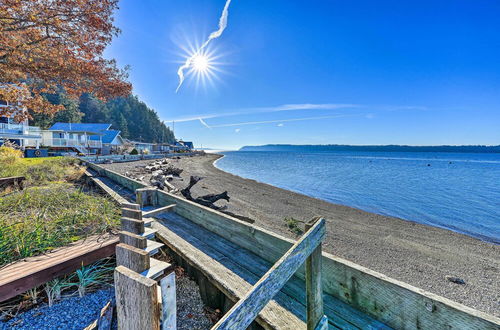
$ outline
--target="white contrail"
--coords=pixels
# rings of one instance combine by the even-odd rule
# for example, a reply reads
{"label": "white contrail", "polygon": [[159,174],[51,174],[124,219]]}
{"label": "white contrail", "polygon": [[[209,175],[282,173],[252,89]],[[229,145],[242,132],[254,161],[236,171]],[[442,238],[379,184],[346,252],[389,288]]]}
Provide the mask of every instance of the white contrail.
{"label": "white contrail", "polygon": [[210,126],[210,128],[229,127],[248,125],[262,124],[275,123],[289,122],[306,121],[312,120],[329,119],[335,118],[352,117],[359,116],[362,114],[353,114],[351,115],[339,115],[321,116],[301,118],[274,120],[258,121],[254,121],[234,123],[215,125]]}
{"label": "white contrail", "polygon": [[212,127],[207,124],[202,118],[198,118],[201,124],[210,129],[212,129]]}
{"label": "white contrail", "polygon": [[180,66],[177,72],[179,79],[179,83],[176,89],[176,94],[184,80],[184,70],[188,69],[191,65],[193,60],[203,49],[207,47],[212,40],[217,38],[221,36],[227,26],[228,14],[228,10],[231,0],[227,0],[223,9],[221,16],[219,20],[219,29],[211,33],[206,41],[202,45],[193,55],[188,58],[184,64]]}

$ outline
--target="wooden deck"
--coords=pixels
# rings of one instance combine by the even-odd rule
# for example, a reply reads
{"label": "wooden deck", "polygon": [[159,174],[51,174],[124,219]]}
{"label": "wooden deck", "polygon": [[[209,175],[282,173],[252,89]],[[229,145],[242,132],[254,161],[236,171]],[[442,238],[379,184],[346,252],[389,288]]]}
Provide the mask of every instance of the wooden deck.
{"label": "wooden deck", "polygon": [[[162,241],[172,250],[197,268],[227,296],[234,302],[242,298],[259,279],[271,268],[272,264],[249,251],[242,248],[218,235],[213,233],[175,213],[170,212],[158,216],[158,222],[153,223],[153,228],[158,229],[157,236]],[[274,329],[306,329],[305,318],[306,313],[305,306],[305,282],[293,276],[281,291],[264,309],[259,315],[257,322],[265,328]],[[330,328],[351,329],[389,329],[388,327],[329,295],[324,295],[325,312],[330,320]]]}
{"label": "wooden deck", "polygon": [[118,236],[105,234],[105,236],[92,236],[74,243],[68,246],[56,249],[48,253],[39,256],[27,258],[23,260],[10,264],[0,269],[0,302],[9,299],[26,291],[49,281],[55,278],[72,272],[85,265],[92,263],[103,258],[111,256],[115,253],[115,247],[119,241]]}

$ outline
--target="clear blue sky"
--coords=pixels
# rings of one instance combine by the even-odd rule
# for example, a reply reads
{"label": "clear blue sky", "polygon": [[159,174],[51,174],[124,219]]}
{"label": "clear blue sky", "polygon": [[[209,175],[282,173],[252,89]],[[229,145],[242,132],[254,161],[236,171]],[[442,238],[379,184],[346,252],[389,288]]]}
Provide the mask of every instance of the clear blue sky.
{"label": "clear blue sky", "polygon": [[155,110],[168,125],[175,119],[175,136],[194,141],[195,146],[235,149],[241,146],[274,143],[309,144],[399,144],[422,145],[453,144],[500,144],[500,1],[292,1],[232,0],[229,9],[228,25],[224,33],[210,44],[215,69],[210,83],[199,83],[190,75],[175,94],[178,82],[177,69],[185,59],[188,44],[200,45],[217,27],[226,0],[139,1],[121,0],[115,21],[123,31],[107,51],[107,56],[116,58],[120,65],[131,65],[130,79],[134,86],[134,93]]}

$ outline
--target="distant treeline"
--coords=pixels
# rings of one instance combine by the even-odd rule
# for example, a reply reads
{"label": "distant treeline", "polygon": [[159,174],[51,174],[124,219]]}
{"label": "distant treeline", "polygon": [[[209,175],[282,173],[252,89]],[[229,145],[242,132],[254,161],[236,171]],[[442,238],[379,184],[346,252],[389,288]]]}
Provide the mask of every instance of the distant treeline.
{"label": "distant treeline", "polygon": [[378,152],[437,152],[460,153],[500,153],[500,145],[496,146],[473,145],[453,146],[449,145],[435,146],[418,146],[396,145],[314,145],[300,145],[270,144],[272,145],[252,146],[245,146],[239,149],[242,151],[288,151],[292,152],[317,151],[355,151]]}
{"label": "distant treeline", "polygon": [[41,114],[32,113],[33,120],[31,121],[31,125],[38,126],[46,129],[56,122],[89,123],[108,123],[112,124],[112,129],[121,130],[121,136],[133,140],[156,143],[158,142],[173,143],[175,140],[173,132],[160,120],[155,110],[150,108],[135,96],[121,97],[105,102],[101,101],[90,94],[84,94],[77,100],[73,100],[67,97],[63,92],[55,94],[44,95],[52,104],[63,104],[66,108],[52,116]]}

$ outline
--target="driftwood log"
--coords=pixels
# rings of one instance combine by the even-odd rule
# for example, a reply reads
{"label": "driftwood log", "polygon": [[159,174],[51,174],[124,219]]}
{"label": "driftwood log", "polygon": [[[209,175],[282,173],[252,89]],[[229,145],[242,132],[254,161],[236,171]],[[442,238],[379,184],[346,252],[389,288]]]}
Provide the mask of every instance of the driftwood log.
{"label": "driftwood log", "polygon": [[222,208],[213,204],[217,201],[223,199],[229,202],[230,198],[228,195],[227,190],[219,194],[210,194],[194,198],[191,193],[191,188],[201,180],[203,179],[203,177],[195,176],[191,176],[190,181],[187,187],[181,190],[181,194],[187,199],[197,203],[217,210]]}

